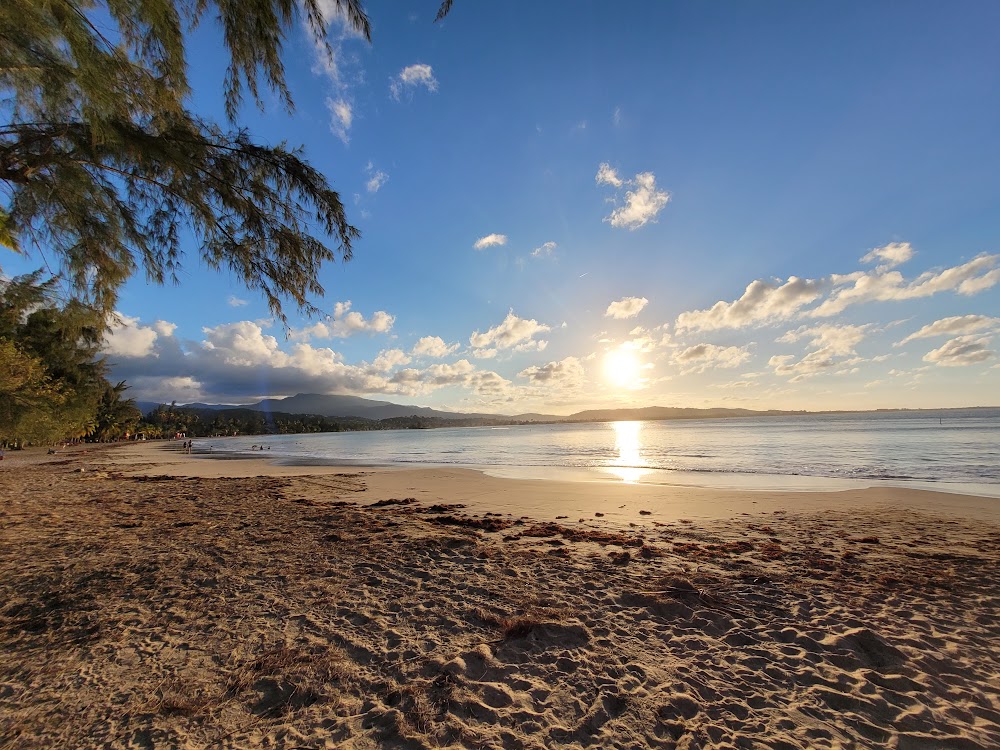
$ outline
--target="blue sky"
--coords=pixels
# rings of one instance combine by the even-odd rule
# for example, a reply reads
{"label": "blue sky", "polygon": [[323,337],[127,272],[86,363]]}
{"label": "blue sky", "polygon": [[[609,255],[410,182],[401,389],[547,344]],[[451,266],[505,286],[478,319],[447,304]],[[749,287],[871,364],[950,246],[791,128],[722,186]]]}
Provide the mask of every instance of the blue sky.
{"label": "blue sky", "polygon": [[[565,413],[602,406],[659,405],[810,409],[997,405],[1000,328],[1000,50],[995,42],[1000,6],[993,2],[707,3],[488,3],[458,0],[446,22],[433,24],[436,3],[368,3],[374,38],[370,46],[331,21],[332,63],[325,62],[300,28],[290,34],[284,57],[297,111],[246,106],[239,119],[261,140],[303,145],[310,161],[330,177],[362,235],[351,262],[328,265],[322,273],[327,318],[290,317],[288,330],[270,319],[265,303],[226,275],[205,270],[192,240],[180,286],[152,287],[135,278],[120,296],[121,322],[106,344],[109,358],[139,398],[236,403],[305,391],[354,394],[458,410]],[[207,23],[189,40],[194,109],[221,120],[224,56],[217,31]],[[8,275],[38,266],[38,255],[3,264]]]}

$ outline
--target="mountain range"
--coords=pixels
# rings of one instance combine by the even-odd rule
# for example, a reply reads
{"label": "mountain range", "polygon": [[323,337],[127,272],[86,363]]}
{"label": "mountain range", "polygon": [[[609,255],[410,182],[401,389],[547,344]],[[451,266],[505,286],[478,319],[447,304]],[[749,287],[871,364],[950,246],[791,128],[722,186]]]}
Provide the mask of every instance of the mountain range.
{"label": "mountain range", "polygon": [[[210,410],[241,409],[295,415],[317,415],[325,417],[377,420],[416,416],[449,420],[483,419],[516,422],[589,422],[685,419],[707,419],[770,416],[788,416],[812,414],[855,413],[850,411],[817,411],[754,410],[738,408],[647,407],[585,410],[567,416],[536,413],[527,413],[512,415],[450,412],[347,395],[300,394],[291,397],[266,399],[247,405],[193,403],[182,405],[186,409]],[[918,413],[968,411],[960,409],[901,410],[877,409],[872,412],[895,411]],[[144,415],[157,408],[160,402],[138,401],[136,405]],[[973,410],[985,409],[989,407],[969,407]]]}
{"label": "mountain range", "polygon": [[[193,403],[182,405],[189,409],[212,410],[239,408],[272,413],[321,415],[325,417],[358,418],[375,420],[413,416],[430,417],[442,419],[505,419],[521,422],[648,420],[673,419],[695,419],[751,416],[800,414],[805,412],[771,411],[756,411],[745,409],[709,408],[649,407],[626,409],[607,409],[582,411],[568,416],[533,413],[512,415],[448,412],[426,407],[399,404],[347,395],[299,394],[290,397],[265,399],[253,404],[239,405]],[[159,405],[154,402],[138,402],[138,407],[146,414]]]}

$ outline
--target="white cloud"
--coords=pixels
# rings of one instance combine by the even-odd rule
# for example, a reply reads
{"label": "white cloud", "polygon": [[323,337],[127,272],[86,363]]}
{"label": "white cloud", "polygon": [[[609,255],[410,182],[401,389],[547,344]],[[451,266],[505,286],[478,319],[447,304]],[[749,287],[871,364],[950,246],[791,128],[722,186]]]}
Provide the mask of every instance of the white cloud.
{"label": "white cloud", "polygon": [[529,352],[533,351],[542,352],[547,348],[548,342],[547,340],[536,340],[535,339],[516,345],[512,350],[516,352]]}
{"label": "white cloud", "polygon": [[406,353],[399,349],[388,349],[379,353],[373,361],[372,366],[375,370],[382,372],[387,372],[392,369],[401,365],[409,364],[412,360]]}
{"label": "white cloud", "polygon": [[901,346],[916,339],[929,338],[944,335],[970,334],[985,330],[1000,328],[1000,319],[988,316],[970,314],[970,315],[946,317],[925,326],[898,342],[895,346]]}
{"label": "white cloud", "polygon": [[376,193],[387,181],[389,177],[387,173],[381,170],[375,170],[372,162],[368,162],[366,169],[369,178],[366,183],[366,188],[369,193]]}
{"label": "white cloud", "polygon": [[1000,283],[1000,269],[995,269],[977,277],[964,280],[959,284],[958,293],[968,296],[972,296],[988,289]]}
{"label": "white cloud", "polygon": [[983,254],[966,263],[942,270],[924,272],[908,283],[898,271],[857,272],[843,276],[835,275],[831,277],[835,290],[828,299],[808,314],[814,317],[826,317],[838,314],[851,305],[871,301],[895,301],[922,298],[946,291],[955,291],[964,295],[973,295],[1000,283],[1000,269],[995,269],[1000,256]]}
{"label": "white cloud", "polygon": [[438,88],[438,83],[433,74],[432,67],[426,64],[415,64],[403,68],[397,76],[390,79],[390,91],[392,98],[398,101],[405,90],[422,86],[432,92],[436,92]]}
{"label": "white cloud", "polygon": [[478,348],[472,350],[472,355],[478,359],[493,359],[497,357],[499,351],[495,348]]}
{"label": "white cloud", "polygon": [[683,374],[700,373],[713,368],[727,369],[734,368],[747,361],[751,355],[747,347],[730,346],[726,347],[710,344],[699,344],[687,348],[674,354],[674,361],[681,365]]}
{"label": "white cloud", "polygon": [[[852,305],[869,301],[895,301],[921,298],[951,290],[964,295],[973,295],[1000,284],[1000,255],[983,254],[968,262],[955,267],[925,272],[909,281],[899,272],[882,264],[872,272],[858,271],[848,274],[836,274],[815,280],[790,276],[786,282],[757,280],[749,284],[741,297],[730,302],[720,301],[708,309],[688,311],[679,314],[676,323],[678,331],[716,330],[769,324],[799,316],[819,318],[837,315]],[[908,243],[895,243],[872,251],[864,257],[865,261],[884,260],[889,264],[902,263],[914,254]],[[813,309],[805,309],[828,293],[828,297]]]}
{"label": "white cloud", "polygon": [[859,260],[863,263],[881,262],[877,268],[880,272],[888,270],[904,263],[913,257],[914,252],[909,242],[898,242],[879,247],[872,250]]}
{"label": "white cloud", "polygon": [[852,367],[863,360],[854,349],[865,337],[871,325],[837,325],[825,324],[812,327],[803,327],[786,333],[776,340],[781,343],[789,343],[808,338],[807,346],[813,350],[797,361],[794,355],[774,355],[767,362],[774,370],[775,374],[792,378],[790,382],[794,383],[824,372],[830,372],[836,374],[849,374],[855,372]]}
{"label": "white cloud", "polygon": [[[117,312],[109,317],[108,324],[109,329],[106,333],[102,349],[105,353],[121,357],[138,358],[150,355],[153,351],[153,346],[159,335],[156,323],[153,327],[141,325],[138,317],[130,317]],[[158,320],[162,331],[162,325],[168,326],[173,325]]]}
{"label": "white cloud", "polygon": [[615,170],[606,162],[600,164],[595,180],[599,184],[606,184],[617,188],[622,187],[624,183]]}
{"label": "white cloud", "polygon": [[621,107],[617,106],[613,113],[612,121],[615,126],[618,127],[622,124],[623,118]]}
{"label": "white cloud", "polygon": [[527,378],[531,384],[564,389],[572,389],[580,387],[585,382],[585,374],[583,366],[578,358],[570,356],[560,361],[555,361],[539,366],[533,366],[525,369],[518,373],[518,377]]}
{"label": "white cloud", "polygon": [[353,122],[353,108],[350,102],[342,97],[333,98],[328,96],[325,103],[330,113],[330,131],[346,144],[349,143],[349,132]]}
{"label": "white cloud", "polygon": [[669,331],[669,324],[664,324],[650,329],[640,326],[633,328],[628,335],[632,338],[623,344],[623,348],[629,348],[640,352],[647,353],[667,346],[672,342],[672,337]]}
{"label": "white cloud", "polygon": [[865,337],[870,325],[840,325],[824,324],[811,327],[803,326],[798,329],[787,332],[780,337],[776,341],[780,343],[790,343],[809,338],[809,347],[816,349],[823,349],[834,355],[846,355],[854,353],[855,348]]}
{"label": "white cloud", "polygon": [[[291,395],[298,392],[420,395],[448,386],[463,388],[481,396],[507,397],[511,383],[496,373],[479,371],[467,360],[446,364],[436,364],[424,369],[398,369],[389,377],[386,373],[410,362],[410,355],[398,349],[383,350],[371,364],[348,365],[339,352],[296,342],[286,351],[282,349],[277,338],[267,334],[260,322],[240,321],[203,329],[205,339],[197,344],[163,336],[155,339],[152,349],[144,345],[130,348],[136,356],[109,355],[117,375],[136,385],[136,395],[171,400],[206,400],[228,403],[244,402],[267,396]],[[348,303],[340,303],[337,312],[345,320],[350,313]],[[429,344],[425,348],[438,350]]]}
{"label": "white cloud", "polygon": [[628,319],[636,317],[648,303],[648,299],[644,297],[626,297],[610,303],[604,315],[616,319]]}
{"label": "white cloud", "polygon": [[234,295],[230,295],[227,299],[227,304],[232,307],[236,308],[248,305],[249,304],[247,300],[239,298]]}
{"label": "white cloud", "polygon": [[452,353],[456,351],[460,345],[456,343],[450,345],[445,343],[444,340],[436,336],[427,336],[419,339],[410,353],[414,356],[420,356],[440,358]]}
{"label": "white cloud", "polygon": [[351,311],[352,301],[335,303],[334,314],[331,319],[318,322],[309,327],[290,331],[288,336],[294,340],[307,340],[311,338],[346,338],[359,333],[386,333],[390,331],[395,321],[395,316],[383,311],[377,311],[369,319],[365,319],[363,315],[355,311]]}
{"label": "white cloud", "polygon": [[791,317],[802,308],[819,298],[829,284],[823,280],[811,280],[790,276],[786,282],[757,280],[748,285],[743,295],[738,299],[731,302],[719,301],[709,309],[684,312],[677,317],[676,326],[679,331],[692,330],[714,330],[726,328],[740,328],[752,325],[775,322]]}
{"label": "white cloud", "polygon": [[657,216],[671,199],[669,193],[656,188],[655,177],[652,172],[637,173],[632,180],[623,181],[607,163],[601,163],[595,179],[598,184],[607,184],[617,188],[628,185],[631,189],[626,192],[624,205],[617,206],[604,220],[617,228],[625,228],[633,231],[651,222],[655,223]]}
{"label": "white cloud", "polygon": [[476,331],[470,336],[470,345],[475,348],[484,348],[495,347],[501,349],[510,349],[523,342],[530,340],[538,334],[547,332],[551,330],[550,326],[539,323],[535,320],[518,318],[511,309],[503,322],[483,333]]}
{"label": "white cloud", "polygon": [[552,255],[558,243],[549,240],[533,250],[531,254],[534,257],[547,257]]}
{"label": "white cloud", "polygon": [[177,324],[162,320],[156,320],[152,326],[159,336],[166,337],[172,337],[177,327]]}
{"label": "white cloud", "polygon": [[506,245],[508,241],[507,236],[503,234],[493,233],[480,238],[474,243],[473,247],[478,250],[481,250],[489,247]]}
{"label": "white cloud", "polygon": [[953,367],[973,365],[993,358],[997,354],[988,348],[992,338],[986,336],[961,336],[950,340],[939,348],[931,351],[923,357],[924,361],[941,366]]}

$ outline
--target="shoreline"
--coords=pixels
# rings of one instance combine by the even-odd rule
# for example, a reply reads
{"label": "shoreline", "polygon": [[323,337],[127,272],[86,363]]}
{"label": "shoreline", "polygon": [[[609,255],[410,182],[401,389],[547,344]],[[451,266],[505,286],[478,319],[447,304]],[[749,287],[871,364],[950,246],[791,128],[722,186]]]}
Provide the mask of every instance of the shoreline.
{"label": "shoreline", "polygon": [[[364,475],[373,498],[382,500],[410,494],[425,502],[463,502],[475,512],[501,512],[552,521],[559,516],[589,516],[602,511],[609,522],[643,523],[653,519],[688,517],[706,519],[732,518],[741,514],[765,514],[780,510],[788,512],[865,507],[875,504],[1000,523],[1000,503],[993,497],[936,489],[867,484],[836,490],[804,490],[682,484],[629,483],[620,481],[570,481],[560,478],[532,478],[498,475],[481,468],[439,467],[362,466],[354,464],[288,462],[278,457],[235,455],[226,458],[208,453],[183,454],[172,442],[125,445],[115,463],[124,471],[130,465],[154,462],[158,473],[209,478],[252,475],[289,477],[359,472]],[[645,509],[654,515],[639,515]],[[737,481],[745,475],[732,475]]]}
{"label": "shoreline", "polygon": [[503,749],[622,747],[818,750],[877,747],[988,750],[1000,746],[1000,620],[1000,524],[995,501],[914,490],[778,493],[501,479],[466,470],[393,470],[273,466],[264,461],[209,461],[168,447],[86,446],[53,455],[32,451],[0,464],[0,618],[0,745],[13,748],[186,747],[298,749],[480,747]]}

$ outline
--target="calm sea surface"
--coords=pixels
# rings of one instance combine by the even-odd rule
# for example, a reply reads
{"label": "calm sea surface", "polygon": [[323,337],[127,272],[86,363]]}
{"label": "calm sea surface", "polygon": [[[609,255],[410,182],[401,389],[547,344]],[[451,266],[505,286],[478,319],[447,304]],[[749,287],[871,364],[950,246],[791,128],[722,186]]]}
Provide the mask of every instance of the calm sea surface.
{"label": "calm sea surface", "polygon": [[360,432],[226,438],[196,440],[196,449],[226,454],[262,455],[250,448],[263,443],[270,447],[267,458],[309,463],[316,462],[378,466],[413,465],[474,467],[505,476],[600,478],[629,482],[723,484],[728,477],[736,486],[760,486],[764,479],[797,478],[789,488],[820,489],[857,483],[840,480],[862,480],[866,483],[914,484],[1000,496],[1000,409],[937,412],[889,412],[845,415],[600,423]]}

